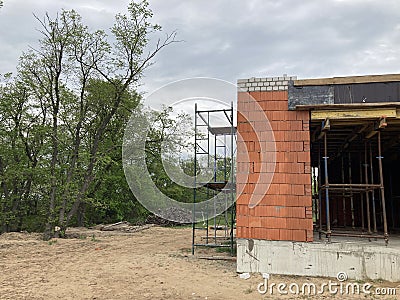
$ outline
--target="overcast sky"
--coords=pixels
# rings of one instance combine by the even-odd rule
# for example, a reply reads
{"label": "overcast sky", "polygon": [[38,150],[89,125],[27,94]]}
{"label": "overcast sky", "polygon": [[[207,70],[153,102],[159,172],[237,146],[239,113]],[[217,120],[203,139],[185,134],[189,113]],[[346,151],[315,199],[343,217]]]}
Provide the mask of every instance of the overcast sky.
{"label": "overcast sky", "polygon": [[[249,0],[245,1],[233,0],[149,0],[154,13],[154,20],[162,26],[166,32],[177,31],[177,38],[183,42],[172,45],[159,54],[153,66],[145,74],[143,90],[149,91],[175,80],[197,76],[218,78],[232,82],[240,78],[275,76],[285,74],[306,78],[370,74],[400,73],[400,0],[371,1],[363,0]],[[20,54],[30,46],[35,46],[40,35],[36,30],[39,26],[33,15],[43,16],[47,12],[53,15],[62,8],[76,10],[83,16],[84,22],[94,29],[111,27],[116,12],[126,12],[127,0],[4,0],[4,6],[0,10],[0,73],[14,71]]]}

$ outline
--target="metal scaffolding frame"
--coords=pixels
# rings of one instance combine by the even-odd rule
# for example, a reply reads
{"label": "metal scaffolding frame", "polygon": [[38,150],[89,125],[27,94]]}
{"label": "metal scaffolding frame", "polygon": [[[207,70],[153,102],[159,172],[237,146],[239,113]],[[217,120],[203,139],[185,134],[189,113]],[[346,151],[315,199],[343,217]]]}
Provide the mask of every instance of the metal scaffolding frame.
{"label": "metal scaffolding frame", "polygon": [[[317,213],[319,239],[324,233],[329,243],[331,240],[331,236],[337,236],[356,237],[372,239],[383,238],[387,245],[389,238],[386,211],[384,183],[382,166],[381,131],[377,131],[377,154],[376,158],[378,162],[379,183],[374,183],[373,157],[372,142],[365,140],[363,146],[359,152],[360,156],[359,175],[360,183],[353,183],[352,172],[352,153],[348,151],[348,176],[349,182],[345,184],[345,178],[344,157],[346,152],[342,150],[341,157],[341,183],[329,183],[328,160],[329,160],[328,151],[328,134],[329,130],[321,130],[321,138],[323,138],[323,142],[319,143],[318,174],[318,190]],[[343,203],[343,228],[347,228],[346,215],[346,201],[350,200],[351,214],[351,231],[332,229],[330,196],[341,195]],[[357,194],[359,195],[361,209],[361,232],[357,232],[355,226],[355,216],[354,201]],[[381,204],[381,216],[383,227],[383,234],[378,234],[377,225],[377,216],[375,192],[377,191]],[[322,201],[324,201],[325,209],[325,226],[323,226],[322,219]],[[323,161],[323,168],[321,165],[321,145],[322,143]],[[367,226],[365,226],[365,217],[367,222]],[[371,199],[372,201],[372,213],[371,210]],[[371,222],[371,214],[372,216],[372,225]],[[323,183],[321,178],[323,177]]]}
{"label": "metal scaffolding frame", "polygon": [[[192,240],[192,254],[195,254],[195,247],[224,247],[228,248],[232,256],[234,253],[234,247],[235,239],[234,235],[235,221],[235,194],[236,188],[234,172],[235,171],[234,148],[236,136],[236,127],[234,126],[233,103],[232,101],[230,109],[198,110],[197,103],[195,105],[195,121],[194,172],[193,207]],[[216,215],[216,206],[212,207],[213,216],[209,219],[208,208],[205,214],[197,209],[199,201],[212,198],[218,194],[223,195],[222,199],[226,209],[222,214]],[[201,182],[201,178],[198,173],[201,163],[206,164],[207,169],[212,171],[212,179],[207,182]],[[216,126],[215,118],[222,120],[225,126]],[[202,224],[197,221],[200,213],[203,220]],[[205,232],[205,235],[198,237],[197,232]]]}

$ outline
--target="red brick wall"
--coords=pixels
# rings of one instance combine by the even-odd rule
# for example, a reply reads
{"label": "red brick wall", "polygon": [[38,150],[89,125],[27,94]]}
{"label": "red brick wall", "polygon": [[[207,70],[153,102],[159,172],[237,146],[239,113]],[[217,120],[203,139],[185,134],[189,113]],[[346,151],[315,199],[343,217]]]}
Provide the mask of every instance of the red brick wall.
{"label": "red brick wall", "polygon": [[[313,235],[311,184],[310,149],[309,124],[309,111],[288,111],[288,91],[268,91],[238,92],[238,133],[242,138],[238,137],[237,152],[237,237],[270,240],[303,241],[313,241]],[[259,203],[253,208],[249,207],[249,202],[254,191],[255,187],[260,177],[262,169],[260,166],[265,162],[261,161],[261,145],[272,141],[263,140],[263,132],[257,132],[261,126],[254,126],[256,122],[267,122],[257,114],[254,100],[259,104],[270,123],[275,138],[276,160],[275,171],[270,185],[266,184]],[[267,124],[261,128],[268,128]]]}

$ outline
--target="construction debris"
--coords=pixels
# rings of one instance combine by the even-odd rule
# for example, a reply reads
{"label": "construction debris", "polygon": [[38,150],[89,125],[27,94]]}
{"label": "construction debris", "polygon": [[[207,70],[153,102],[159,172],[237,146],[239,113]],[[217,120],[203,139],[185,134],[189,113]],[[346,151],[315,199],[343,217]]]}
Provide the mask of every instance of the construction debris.
{"label": "construction debris", "polygon": [[156,224],[160,226],[171,226],[181,224],[188,224],[192,222],[192,213],[189,211],[179,207],[170,207],[163,209],[158,209],[155,214],[149,215],[146,220],[146,223]]}

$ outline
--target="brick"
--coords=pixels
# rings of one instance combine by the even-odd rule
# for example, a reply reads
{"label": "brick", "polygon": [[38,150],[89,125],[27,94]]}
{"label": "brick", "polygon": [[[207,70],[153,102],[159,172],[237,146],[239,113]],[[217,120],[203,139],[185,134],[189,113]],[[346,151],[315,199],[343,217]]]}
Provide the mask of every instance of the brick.
{"label": "brick", "polygon": [[309,112],[307,111],[296,111],[296,114],[297,120],[308,121],[310,119],[309,114]]}
{"label": "brick", "polygon": [[249,217],[247,216],[240,216],[240,215],[236,217],[236,226],[247,227],[249,227]]}
{"label": "brick", "polygon": [[266,195],[269,191],[270,183],[257,183],[255,190],[254,189],[254,194],[260,195],[262,196]]}
{"label": "brick", "polygon": [[306,233],[307,238],[307,242],[312,242],[313,240],[313,231],[311,230],[307,230]]}
{"label": "brick", "polygon": [[269,194],[263,196],[263,198],[261,202],[262,204],[272,206],[276,205],[285,206],[286,204],[286,196],[277,194],[273,194],[269,193]]}
{"label": "brick", "polygon": [[301,206],[297,203],[299,203],[298,198],[300,197],[296,195],[287,195],[286,198],[286,206]]}
{"label": "brick", "polygon": [[276,184],[285,183],[289,182],[287,180],[287,175],[289,174],[281,173],[275,173],[273,177],[273,183],[278,183]]}
{"label": "brick", "polygon": [[252,162],[259,162],[260,160],[260,152],[256,151],[258,152],[254,151],[250,151],[248,152],[249,156],[249,160]]}
{"label": "brick", "polygon": [[298,199],[298,205],[301,206],[305,206],[303,207],[310,206],[312,205],[312,200],[311,196],[299,196]]}
{"label": "brick", "polygon": [[272,99],[273,100],[281,100],[286,102],[287,105],[288,96],[288,92],[284,91],[279,91],[277,92],[273,92]]}
{"label": "brick", "polygon": [[298,131],[302,131],[303,129],[303,125],[302,121],[296,120],[295,120],[288,122],[289,124],[289,130]]}
{"label": "brick", "polygon": [[310,196],[312,195],[312,188],[310,182],[306,185],[305,186],[305,195]]}
{"label": "brick", "polygon": [[262,218],[262,223],[263,227],[267,228],[276,229],[280,229],[287,228],[287,222],[286,224],[287,219],[286,218],[274,217],[264,217],[266,218]]}
{"label": "brick", "polygon": [[251,132],[253,131],[252,126],[251,124],[246,121],[247,122],[241,122],[237,124],[238,131],[242,137],[242,138],[246,136],[247,132]]}
{"label": "brick", "polygon": [[310,139],[310,132],[308,131],[297,131],[297,140],[304,141],[309,141]]}
{"label": "brick", "polygon": [[255,184],[249,183],[247,183],[244,189],[244,193],[247,194],[253,194],[255,188]]}
{"label": "brick", "polygon": [[[257,217],[258,206],[254,207],[251,207],[247,206],[248,208],[248,216],[250,217],[249,220],[249,226],[252,227],[250,224],[250,221],[251,217]],[[250,195],[251,198],[254,195]]]}
{"label": "brick", "polygon": [[259,103],[261,108],[265,111],[286,111],[287,109],[287,104],[283,101],[274,101],[268,100],[270,101],[260,101]]}
{"label": "brick", "polygon": [[245,216],[249,215],[249,209],[248,205],[237,205],[236,210],[237,208],[237,215]]}
{"label": "brick", "polygon": [[273,97],[273,93],[271,92],[261,92],[260,97],[261,99],[259,100],[264,101],[271,101]]}
{"label": "brick", "polygon": [[[245,195],[244,194],[245,185],[247,184],[238,182],[236,184],[236,188],[237,192],[236,190],[237,195],[241,195],[241,194]],[[239,199],[239,196],[236,198]]]}
{"label": "brick", "polygon": [[279,184],[279,194],[282,195],[290,195],[291,193],[291,188],[290,184],[285,183],[283,184]]}
{"label": "brick", "polygon": [[[236,176],[236,182],[239,183],[246,183],[248,179],[248,173],[247,175],[246,173],[237,173]],[[254,174],[249,174],[249,175],[256,175]]]}
{"label": "brick", "polygon": [[267,206],[263,205],[258,205],[254,208],[255,216],[262,217],[263,217],[267,216],[268,212],[267,211]]}
{"label": "brick", "polygon": [[296,195],[300,195],[298,196],[302,195],[301,196],[305,194],[304,187],[304,185],[302,184],[292,184],[291,187],[291,194]]}
{"label": "brick", "polygon": [[[246,176],[246,178],[248,183],[256,183],[258,182],[260,177],[260,173],[251,173]],[[243,178],[241,177],[240,176],[238,180],[238,174],[236,175],[237,179],[236,177],[236,182],[237,182]],[[245,175],[247,175],[246,173]]]}
{"label": "brick", "polygon": [[274,124],[276,126],[276,130],[281,130],[285,131],[290,130],[290,122],[286,121],[282,121],[278,122],[275,122],[272,124],[274,128]]}
{"label": "brick", "polygon": [[239,238],[250,238],[249,233],[249,228],[247,227],[238,227],[237,225],[236,230],[236,237]]}
{"label": "brick", "polygon": [[261,222],[262,218],[260,217],[254,216],[250,216],[252,217],[249,217],[248,223],[249,225],[247,226],[252,227],[262,227],[261,224]]}
{"label": "brick", "polygon": [[293,218],[305,218],[305,211],[304,207],[287,207],[288,217]]}
{"label": "brick", "polygon": [[299,132],[295,131],[286,131],[284,132],[285,134],[285,141],[297,141],[298,139],[298,137],[297,136]]}
{"label": "brick", "polygon": [[260,175],[259,181],[258,182],[262,184],[266,184],[268,185],[266,189],[268,190],[269,188],[269,186],[272,182],[274,174],[273,172],[262,172],[264,173],[259,173]]}
{"label": "brick", "polygon": [[298,229],[299,227],[299,219],[297,218],[288,218],[287,221],[287,229]]}
{"label": "brick", "polygon": [[304,169],[304,173],[311,175],[311,166],[305,166]]}
{"label": "brick", "polygon": [[278,241],[279,239],[279,229],[267,229],[267,239],[269,240],[273,240]]}
{"label": "brick", "polygon": [[293,152],[298,152],[303,151],[303,142],[292,141],[292,142],[288,143],[290,144],[290,148],[289,150]]}
{"label": "brick", "polygon": [[269,130],[265,130],[260,133],[260,141],[263,142],[273,143],[269,145],[267,144],[263,145],[265,146],[269,146],[272,150],[276,145],[275,132]]}
{"label": "brick", "polygon": [[242,122],[247,122],[246,118],[239,110],[237,113],[237,120],[238,124]]}
{"label": "brick", "polygon": [[280,240],[288,241],[292,241],[293,239],[293,231],[288,229],[280,229],[279,233],[280,235]]}
{"label": "brick", "polygon": [[299,219],[299,229],[310,230],[314,229],[313,228],[313,223],[312,219]]}
{"label": "brick", "polygon": [[247,162],[237,162],[237,172],[240,173],[246,173],[250,172],[249,165],[249,163]]}
{"label": "brick", "polygon": [[307,241],[306,232],[305,230],[293,230],[292,233],[292,237],[294,241],[303,242]]}
{"label": "brick", "polygon": [[257,239],[267,239],[268,237],[268,229],[264,228],[255,228],[254,231],[254,237]]}
{"label": "brick", "polygon": [[284,141],[288,139],[285,138],[288,132],[289,131],[274,131],[275,142],[276,141]]}
{"label": "brick", "polygon": [[241,194],[237,197],[236,202],[237,205],[241,204],[244,205],[248,205],[250,197],[250,195],[249,194],[245,194],[243,193]]}
{"label": "brick", "polygon": [[290,143],[286,142],[275,142],[275,148],[277,152],[286,152],[290,151]]}
{"label": "brick", "polygon": [[[261,92],[259,91],[252,91],[251,90],[250,95],[254,100],[259,101],[261,100]],[[256,82],[254,86],[257,86]]]}
{"label": "brick", "polygon": [[305,121],[302,121],[302,129],[305,131],[309,131],[310,127],[310,123],[307,119],[307,121],[303,120]]}
{"label": "brick", "polygon": [[303,147],[304,151],[305,151],[309,152],[311,148],[310,147],[310,142],[306,141],[303,142]]}
{"label": "brick", "polygon": [[294,111],[286,111],[286,120],[290,122],[296,121],[297,120],[296,113],[298,112]]}
{"label": "brick", "polygon": [[250,97],[250,94],[246,92],[238,92],[237,97],[238,102],[248,102]]}
{"label": "brick", "polygon": [[251,122],[261,122],[265,121],[266,116],[262,110],[261,107],[256,107],[256,110],[249,113],[249,118],[247,119]]}
{"label": "brick", "polygon": [[286,120],[286,112],[282,111],[273,111],[271,115],[270,121],[282,121]]}
{"label": "brick", "polygon": [[[304,186],[308,186],[309,184],[311,187],[311,176],[308,174],[297,174],[297,183],[302,184],[304,184]],[[306,187],[304,187],[304,190],[306,190]]]}

